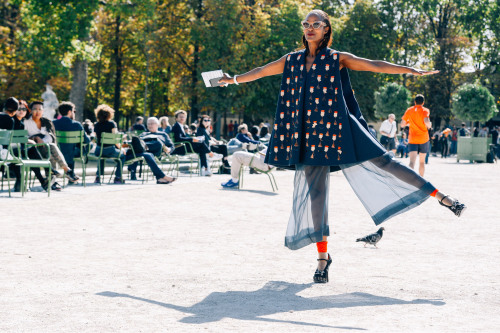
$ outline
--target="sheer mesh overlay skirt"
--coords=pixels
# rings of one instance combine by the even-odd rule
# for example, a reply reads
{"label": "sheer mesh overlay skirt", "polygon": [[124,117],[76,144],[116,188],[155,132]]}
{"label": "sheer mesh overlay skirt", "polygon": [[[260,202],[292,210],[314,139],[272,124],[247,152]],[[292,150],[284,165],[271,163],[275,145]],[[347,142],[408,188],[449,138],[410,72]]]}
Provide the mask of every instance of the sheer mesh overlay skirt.
{"label": "sheer mesh overlay skirt", "polygon": [[[387,153],[379,157],[364,162],[351,165],[341,165],[342,170],[352,188],[372,218],[376,225],[380,224],[390,218],[416,207],[428,198],[436,188],[413,170],[392,159],[391,154]],[[327,166],[317,166],[297,165],[294,183],[293,204],[285,238],[285,246],[293,250],[299,249],[309,244],[322,241],[323,236],[329,236],[328,213],[329,175],[331,169]]]}

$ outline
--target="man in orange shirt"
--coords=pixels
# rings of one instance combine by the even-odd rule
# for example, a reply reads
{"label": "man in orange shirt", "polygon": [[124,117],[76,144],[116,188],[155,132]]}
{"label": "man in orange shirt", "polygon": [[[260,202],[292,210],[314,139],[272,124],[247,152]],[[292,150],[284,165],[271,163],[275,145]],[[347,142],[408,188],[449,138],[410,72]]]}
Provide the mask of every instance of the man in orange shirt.
{"label": "man in orange shirt", "polygon": [[402,118],[401,126],[404,127],[409,125],[409,132],[408,147],[410,158],[410,162],[409,166],[413,169],[415,165],[417,154],[419,155],[419,173],[423,178],[425,169],[425,158],[430,146],[429,141],[429,136],[428,131],[431,127],[431,123],[429,119],[430,112],[428,108],[423,107],[424,103],[424,96],[419,94],[415,99],[415,106],[408,108]]}

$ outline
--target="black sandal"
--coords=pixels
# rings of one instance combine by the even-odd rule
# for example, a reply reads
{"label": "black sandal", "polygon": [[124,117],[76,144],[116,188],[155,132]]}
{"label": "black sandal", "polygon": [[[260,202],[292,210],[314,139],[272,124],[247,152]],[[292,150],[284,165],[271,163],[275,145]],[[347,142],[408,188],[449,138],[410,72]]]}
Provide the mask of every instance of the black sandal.
{"label": "black sandal", "polygon": [[460,217],[463,211],[467,208],[465,204],[460,203],[459,201],[455,199],[450,206],[443,203],[443,200],[450,197],[447,195],[445,195],[442,199],[438,201],[440,205],[441,205],[448,208],[449,209],[458,217]]}
{"label": "black sandal", "polygon": [[326,261],[327,263],[324,269],[321,271],[318,269],[316,269],[313,279],[315,283],[325,283],[329,282],[328,274],[328,270],[330,265],[332,262],[331,256],[328,253],[328,259],[316,259],[319,261]]}

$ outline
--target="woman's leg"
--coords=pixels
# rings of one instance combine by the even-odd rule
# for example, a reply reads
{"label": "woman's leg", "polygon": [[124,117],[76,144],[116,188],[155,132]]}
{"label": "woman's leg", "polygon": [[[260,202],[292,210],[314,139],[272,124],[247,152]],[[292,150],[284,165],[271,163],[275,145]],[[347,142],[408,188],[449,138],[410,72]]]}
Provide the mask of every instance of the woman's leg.
{"label": "woman's leg", "polygon": [[[329,174],[329,167],[323,166],[307,166],[304,168],[305,176],[307,182],[310,196],[311,209],[312,219],[315,231],[324,230],[324,226],[328,226],[328,199],[329,183],[326,178]],[[328,259],[327,246],[327,236],[323,235],[322,242],[317,242],[318,255],[318,259]],[[318,260],[318,270],[323,270],[328,263],[324,260]]]}
{"label": "woman's leg", "polygon": [[56,143],[50,143],[50,150],[51,156],[50,161],[59,164],[63,169],[66,173],[70,171],[70,169],[67,164],[64,157]]}
{"label": "woman's leg", "polygon": [[395,161],[391,158],[385,155],[384,155],[371,160],[370,160],[374,165],[383,170],[393,175],[403,181],[419,189],[424,189],[429,195],[434,197],[443,204],[447,206],[451,206],[457,201],[454,199],[439,191],[422,177],[413,170]]}

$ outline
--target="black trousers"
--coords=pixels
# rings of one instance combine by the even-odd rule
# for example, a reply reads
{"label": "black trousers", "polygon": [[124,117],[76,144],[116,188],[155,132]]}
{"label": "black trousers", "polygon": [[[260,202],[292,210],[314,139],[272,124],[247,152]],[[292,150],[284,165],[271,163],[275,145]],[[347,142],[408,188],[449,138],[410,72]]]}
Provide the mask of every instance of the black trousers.
{"label": "black trousers", "polygon": [[227,159],[228,153],[227,145],[223,144],[219,145],[214,145],[210,146],[210,150],[215,153],[222,154],[223,156],[223,160],[224,166],[229,167],[231,167],[230,166]]}
{"label": "black trousers", "polygon": [[[199,154],[201,164],[201,168],[202,167],[208,168],[208,166],[206,154],[210,153],[210,149],[203,143],[195,142],[191,142],[191,146],[192,146],[195,153]],[[180,147],[175,149],[173,153],[173,154],[184,155],[188,152],[191,153],[190,151],[186,151],[186,146],[182,147]],[[187,145],[187,146],[189,150],[189,146]]]}

